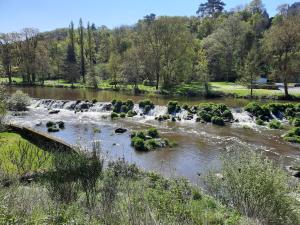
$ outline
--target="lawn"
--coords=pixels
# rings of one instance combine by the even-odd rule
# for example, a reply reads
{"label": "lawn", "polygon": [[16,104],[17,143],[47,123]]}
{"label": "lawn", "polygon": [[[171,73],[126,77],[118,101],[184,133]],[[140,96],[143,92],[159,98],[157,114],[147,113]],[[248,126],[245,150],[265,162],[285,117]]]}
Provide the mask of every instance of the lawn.
{"label": "lawn", "polygon": [[[250,96],[250,91],[251,90],[246,87],[232,82],[212,82],[210,83],[211,85],[212,91],[217,91],[222,92],[226,94],[234,94],[238,97]],[[256,96],[260,97],[265,96],[282,96],[284,95],[282,91],[280,90],[276,90],[258,89],[253,89],[253,95]],[[300,97],[300,94],[294,94],[295,96]]]}

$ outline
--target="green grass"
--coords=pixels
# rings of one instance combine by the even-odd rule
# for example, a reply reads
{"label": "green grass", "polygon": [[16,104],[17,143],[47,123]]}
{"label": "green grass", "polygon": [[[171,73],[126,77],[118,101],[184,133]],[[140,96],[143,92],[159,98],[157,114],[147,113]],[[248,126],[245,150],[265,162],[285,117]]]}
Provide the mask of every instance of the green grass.
{"label": "green grass", "polygon": [[0,135],[0,170],[6,174],[17,175],[21,175],[28,172],[43,170],[47,169],[51,167],[52,158],[51,154],[48,153],[42,150],[28,141],[24,139],[19,135],[14,133],[6,132],[2,132]]}
{"label": "green grass", "polygon": [[[242,85],[237,84],[232,82],[213,82],[209,83],[211,84],[212,91],[217,91],[222,92],[226,94],[233,94],[237,96],[238,97],[242,97],[249,96],[250,94],[250,89]],[[281,90],[277,90],[257,89],[253,89],[253,96],[261,97],[264,96],[282,96],[284,95],[282,91]],[[300,97],[300,94],[294,94],[295,96]],[[293,94],[292,91],[291,94]]]}

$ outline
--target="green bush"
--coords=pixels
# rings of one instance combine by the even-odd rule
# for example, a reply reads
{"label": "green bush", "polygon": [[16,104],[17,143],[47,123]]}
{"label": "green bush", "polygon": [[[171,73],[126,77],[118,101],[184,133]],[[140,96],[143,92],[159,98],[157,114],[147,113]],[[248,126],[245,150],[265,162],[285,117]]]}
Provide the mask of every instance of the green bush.
{"label": "green bush", "polygon": [[209,192],[228,206],[233,207],[245,216],[259,221],[259,224],[284,224],[288,225],[299,224],[299,216],[297,219],[297,213],[294,209],[297,207],[293,198],[290,193],[288,177],[282,169],[275,167],[272,161],[268,160],[249,149],[236,149],[235,151],[230,151],[222,158],[222,169],[220,172],[223,178],[217,176],[211,172],[205,179],[205,183]]}
{"label": "green bush", "polygon": [[159,134],[156,128],[149,128],[147,132],[150,137],[155,138],[159,138]]}
{"label": "green bush", "polygon": [[212,123],[216,125],[223,126],[225,125],[225,123],[223,119],[223,118],[217,116],[213,116],[211,120]]}
{"label": "green bush", "polygon": [[294,128],[288,132],[288,133],[284,135],[284,140],[289,142],[296,143],[300,143],[300,127],[295,127],[297,128]]}
{"label": "green bush", "polygon": [[133,117],[137,115],[137,113],[135,111],[131,110],[130,109],[127,113],[128,118],[129,117]]}
{"label": "green bush", "polygon": [[154,109],[155,105],[154,107],[154,103],[147,99],[145,100],[143,100],[139,102],[139,107],[143,109],[144,113],[146,114],[152,109]]}
{"label": "green bush", "polygon": [[145,151],[146,149],[145,147],[145,143],[144,139],[141,138],[136,136],[137,137],[133,137],[131,140],[131,144],[136,150]]}
{"label": "green bush", "polygon": [[281,123],[277,120],[273,119],[275,120],[270,121],[269,124],[269,128],[274,129],[281,129],[282,127]]}
{"label": "green bush", "polygon": [[293,122],[293,126],[298,127],[300,127],[300,119],[299,118],[295,118]]}
{"label": "green bush", "polygon": [[266,125],[264,124],[266,123],[262,120],[258,118],[256,120],[256,124],[262,126]]}
{"label": "green bush", "polygon": [[212,116],[210,113],[204,110],[202,110],[198,112],[198,116],[204,121],[207,122],[211,122]]}
{"label": "green bush", "polygon": [[179,106],[177,101],[170,101],[168,104],[167,109],[168,107],[168,112],[169,114],[173,114],[179,112],[181,110],[180,106]]}
{"label": "green bush", "polygon": [[253,102],[249,103],[246,107],[245,105],[244,110],[248,112],[254,116],[259,117],[261,117],[261,119],[266,120],[270,117],[270,112],[268,108],[269,107],[263,107],[259,104],[255,102]]}
{"label": "green bush", "polygon": [[8,106],[9,110],[16,111],[26,111],[28,106],[30,105],[30,97],[26,94],[19,90],[18,89],[8,100]]}
{"label": "green bush", "polygon": [[160,146],[156,140],[154,139],[148,139],[150,140],[146,140],[144,143],[145,149],[147,149],[149,151],[153,150],[159,147],[160,147]]}
{"label": "green bush", "polygon": [[121,113],[120,114],[120,118],[125,118],[126,116],[127,115],[123,112]]}
{"label": "green bush", "polygon": [[233,118],[233,116],[230,110],[226,109],[225,109],[222,114],[222,117],[228,119],[228,120],[232,120]]}
{"label": "green bush", "polygon": [[113,113],[112,111],[111,116],[112,119],[117,118],[119,117],[118,113],[114,112]]}

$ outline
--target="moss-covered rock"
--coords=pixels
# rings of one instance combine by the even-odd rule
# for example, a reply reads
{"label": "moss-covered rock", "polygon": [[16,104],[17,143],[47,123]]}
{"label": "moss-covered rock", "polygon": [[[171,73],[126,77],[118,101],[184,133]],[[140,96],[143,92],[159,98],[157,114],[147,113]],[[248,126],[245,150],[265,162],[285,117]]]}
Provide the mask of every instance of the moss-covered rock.
{"label": "moss-covered rock", "polygon": [[178,113],[181,109],[181,108],[178,103],[177,101],[170,101],[167,106],[168,112],[169,114],[173,114]]}
{"label": "moss-covered rock", "polygon": [[213,116],[211,120],[212,123],[216,125],[223,126],[225,125],[225,123],[222,117],[217,116]]}
{"label": "moss-covered rock", "polygon": [[153,102],[152,102],[148,99],[144,100],[143,100],[139,102],[139,107],[143,109],[144,114],[147,114],[151,109],[155,109],[153,108],[155,107]]}
{"label": "moss-covered rock", "polygon": [[111,119],[118,118],[119,117],[118,113],[114,112],[112,112],[111,115]]}
{"label": "moss-covered rock", "polygon": [[262,126],[266,125],[265,124],[264,120],[263,120],[259,118],[256,119],[256,124]]}

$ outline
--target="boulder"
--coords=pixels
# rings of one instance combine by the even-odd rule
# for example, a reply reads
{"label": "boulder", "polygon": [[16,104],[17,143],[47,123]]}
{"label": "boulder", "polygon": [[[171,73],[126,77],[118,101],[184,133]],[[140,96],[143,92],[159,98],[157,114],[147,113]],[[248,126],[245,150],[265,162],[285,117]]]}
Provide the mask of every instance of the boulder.
{"label": "boulder", "polygon": [[115,131],[115,133],[117,133],[121,134],[126,132],[128,130],[124,128],[117,128]]}
{"label": "boulder", "polygon": [[59,110],[52,110],[48,113],[51,114],[57,114],[61,111]]}

